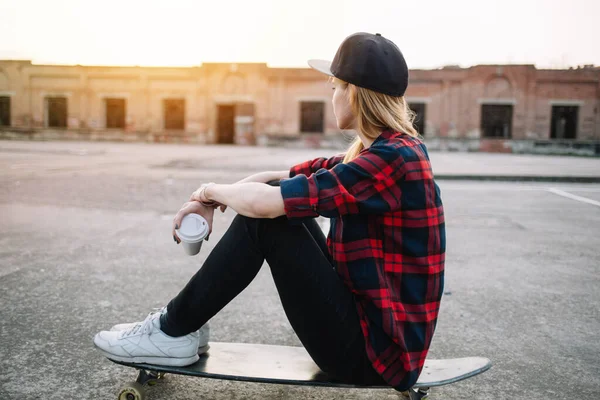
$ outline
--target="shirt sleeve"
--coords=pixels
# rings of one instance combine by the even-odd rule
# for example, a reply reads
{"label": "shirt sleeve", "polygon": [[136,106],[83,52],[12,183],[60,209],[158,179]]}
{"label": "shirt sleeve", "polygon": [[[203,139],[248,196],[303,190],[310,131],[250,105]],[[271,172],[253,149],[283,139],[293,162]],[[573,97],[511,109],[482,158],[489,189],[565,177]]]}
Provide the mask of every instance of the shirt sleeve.
{"label": "shirt sleeve", "polygon": [[383,213],[395,210],[400,208],[401,191],[400,186],[404,176],[406,163],[398,149],[392,146],[373,146],[364,150],[353,160],[347,163],[339,163],[330,169],[320,169],[309,176],[299,174],[291,178],[282,180],[280,186],[286,215],[290,220],[315,217],[319,215],[332,218],[350,214],[367,213]]}
{"label": "shirt sleeve", "polygon": [[343,160],[345,154],[339,154],[329,158],[321,157],[311,160],[306,161],[291,167],[289,173],[289,177],[291,178],[297,175],[304,175],[309,176],[313,173],[322,168],[329,169],[338,164]]}

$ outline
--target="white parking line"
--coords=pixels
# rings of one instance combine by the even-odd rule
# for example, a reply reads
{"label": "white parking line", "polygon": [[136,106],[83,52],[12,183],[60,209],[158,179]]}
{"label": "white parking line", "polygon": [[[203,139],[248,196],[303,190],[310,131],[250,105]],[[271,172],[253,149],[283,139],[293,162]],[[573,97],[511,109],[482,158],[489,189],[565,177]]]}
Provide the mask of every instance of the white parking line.
{"label": "white parking line", "polygon": [[579,196],[554,188],[548,188],[547,191],[563,197],[582,202],[600,207],[600,202],[587,198]]}
{"label": "white parking line", "polygon": [[568,190],[573,191],[580,192],[599,193],[600,193],[600,188],[579,187],[568,187]]}
{"label": "white parking line", "polygon": [[[439,184],[443,191],[453,190],[480,191],[489,191],[494,190],[506,192],[511,191],[547,191],[550,189],[557,189],[555,188],[550,188],[544,183],[535,184],[500,182],[481,182],[481,183],[469,185],[465,184],[457,184],[447,183]],[[600,193],[600,185],[596,184],[590,184],[590,186],[571,186],[567,184],[561,185],[564,190],[579,192]]]}

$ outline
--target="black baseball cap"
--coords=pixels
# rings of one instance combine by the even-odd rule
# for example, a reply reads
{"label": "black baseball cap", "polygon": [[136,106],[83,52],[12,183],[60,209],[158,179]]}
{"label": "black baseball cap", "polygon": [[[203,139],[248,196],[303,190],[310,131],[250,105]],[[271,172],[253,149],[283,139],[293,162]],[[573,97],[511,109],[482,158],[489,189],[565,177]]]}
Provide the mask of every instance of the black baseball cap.
{"label": "black baseball cap", "polygon": [[349,36],[344,40],[338,49],[332,61],[310,59],[307,63],[314,69],[360,87],[396,97],[403,96],[407,88],[409,75],[406,62],[399,48],[390,40],[385,38],[378,33],[374,34],[360,32]]}

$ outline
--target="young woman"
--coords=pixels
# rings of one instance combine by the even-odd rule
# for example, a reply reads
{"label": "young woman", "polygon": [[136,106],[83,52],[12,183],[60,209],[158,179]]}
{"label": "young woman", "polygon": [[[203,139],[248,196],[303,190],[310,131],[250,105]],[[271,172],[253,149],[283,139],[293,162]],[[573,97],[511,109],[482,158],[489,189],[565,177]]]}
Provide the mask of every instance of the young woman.
{"label": "young woman", "polygon": [[[445,231],[443,207],[425,147],[412,125],[413,116],[403,97],[408,84],[408,68],[401,52],[395,44],[378,34],[357,33],[346,38],[339,48],[332,62],[309,60],[310,66],[331,76],[333,87],[333,107],[339,129],[355,129],[358,137],[345,154],[328,158],[318,158],[295,166],[289,171],[259,173],[234,184],[205,184],[195,191],[174,218],[173,237],[179,243],[175,230],[187,213],[199,213],[212,225],[214,209],[230,207],[239,214],[186,287],[159,312],[150,313],[144,321],[120,326],[98,333],[93,342],[107,357],[123,361],[176,365],[188,365],[198,360],[198,348],[207,345],[206,322],[250,284],[266,259],[269,266],[289,322],[310,355],[324,372],[343,382],[367,385],[388,385],[402,391],[414,385],[423,366],[436,325],[444,279]],[[320,215],[331,219],[330,230],[326,239],[314,218]],[[279,181],[279,186],[264,184],[273,180]]]}

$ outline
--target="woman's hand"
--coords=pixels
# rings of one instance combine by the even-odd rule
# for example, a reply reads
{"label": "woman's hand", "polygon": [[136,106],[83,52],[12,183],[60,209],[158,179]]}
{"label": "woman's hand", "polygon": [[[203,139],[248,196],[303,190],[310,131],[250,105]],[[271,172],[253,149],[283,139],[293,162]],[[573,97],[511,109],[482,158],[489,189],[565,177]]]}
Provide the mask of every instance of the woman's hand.
{"label": "woman's hand", "polygon": [[173,228],[172,232],[174,241],[179,244],[181,240],[180,240],[175,231],[177,229],[181,226],[181,221],[187,214],[194,213],[198,214],[205,218],[208,224],[209,228],[209,232],[205,240],[209,240],[208,239],[212,230],[214,212],[215,208],[213,207],[203,205],[197,201],[190,201],[185,203],[184,203],[180,210],[176,214],[173,221]]}
{"label": "woman's hand", "polygon": [[202,184],[190,197],[189,201],[194,201],[199,202],[203,205],[209,207],[216,208],[220,208],[221,212],[225,211],[227,207],[226,205],[213,201],[208,199],[206,195],[206,188],[210,185],[215,183],[211,182],[210,183]]}

